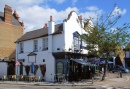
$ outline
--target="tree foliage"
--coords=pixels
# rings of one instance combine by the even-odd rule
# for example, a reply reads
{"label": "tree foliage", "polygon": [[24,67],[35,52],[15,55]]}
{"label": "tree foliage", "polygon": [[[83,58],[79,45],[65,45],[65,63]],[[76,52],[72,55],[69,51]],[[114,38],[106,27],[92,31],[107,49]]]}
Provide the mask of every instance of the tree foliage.
{"label": "tree foliage", "polygon": [[[87,43],[87,47],[86,47],[89,52],[89,54],[95,54],[100,57],[100,56],[104,54],[107,57],[104,71],[104,76],[103,74],[102,80],[106,79],[105,78],[106,73],[108,65],[108,61],[111,56],[116,56],[121,54],[122,50],[122,48],[126,46],[126,43],[127,45],[130,38],[130,35],[128,31],[129,27],[130,29],[130,25],[129,23],[125,23],[121,26],[117,27],[115,27],[116,23],[118,22],[121,17],[121,14],[118,12],[114,12],[113,10],[117,7],[115,4],[114,8],[110,13],[110,14],[105,17],[103,17],[103,15],[98,18],[97,17],[97,21],[94,26],[89,26],[89,23],[90,19],[85,19],[84,27],[87,33],[87,35],[86,36],[82,36],[82,37]],[[113,55],[111,55],[111,51],[112,52],[116,53]],[[122,54],[123,56],[123,53]]]}

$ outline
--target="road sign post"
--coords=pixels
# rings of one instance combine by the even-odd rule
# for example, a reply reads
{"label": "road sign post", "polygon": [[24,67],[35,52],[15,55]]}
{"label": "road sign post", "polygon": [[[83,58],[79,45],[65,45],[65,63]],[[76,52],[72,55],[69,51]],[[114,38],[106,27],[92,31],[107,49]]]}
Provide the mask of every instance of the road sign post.
{"label": "road sign post", "polygon": [[16,73],[16,83],[18,80],[18,66],[20,66],[20,62],[18,61],[17,60],[15,64],[17,72]]}

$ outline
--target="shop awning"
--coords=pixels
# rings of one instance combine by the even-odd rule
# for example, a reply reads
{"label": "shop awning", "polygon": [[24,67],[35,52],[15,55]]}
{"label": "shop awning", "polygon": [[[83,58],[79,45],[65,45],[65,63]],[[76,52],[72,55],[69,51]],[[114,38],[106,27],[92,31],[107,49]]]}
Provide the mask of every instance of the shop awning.
{"label": "shop awning", "polygon": [[91,63],[86,61],[87,60],[81,59],[71,59],[71,60],[83,65],[91,65]]}
{"label": "shop awning", "polygon": [[[100,64],[105,64],[106,62],[104,59],[103,62],[102,60]],[[108,60],[108,64],[113,64],[113,62],[109,61]]]}

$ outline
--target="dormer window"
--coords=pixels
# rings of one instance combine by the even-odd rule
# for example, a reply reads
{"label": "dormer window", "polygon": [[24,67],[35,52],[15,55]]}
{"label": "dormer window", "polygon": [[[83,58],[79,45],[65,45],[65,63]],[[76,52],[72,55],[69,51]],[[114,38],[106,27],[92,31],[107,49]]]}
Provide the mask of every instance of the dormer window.
{"label": "dormer window", "polygon": [[43,50],[48,50],[48,38],[46,37],[47,38],[43,38]]}
{"label": "dormer window", "polygon": [[20,43],[20,51],[18,52],[23,53],[24,52],[23,49],[23,43]]}
{"label": "dormer window", "polygon": [[34,40],[34,52],[38,51],[38,40]]}

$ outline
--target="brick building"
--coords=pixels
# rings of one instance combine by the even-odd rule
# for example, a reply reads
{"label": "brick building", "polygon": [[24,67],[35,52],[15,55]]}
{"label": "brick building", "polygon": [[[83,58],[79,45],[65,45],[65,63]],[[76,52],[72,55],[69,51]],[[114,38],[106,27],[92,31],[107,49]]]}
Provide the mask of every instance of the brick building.
{"label": "brick building", "polygon": [[23,33],[24,29],[24,25],[23,21],[21,22],[20,23],[19,16],[15,10],[14,11],[13,15],[12,12],[12,8],[10,6],[6,5],[5,4],[4,11],[5,12],[0,12],[0,59],[2,59],[6,58],[11,59],[9,60],[15,59],[15,52],[16,46],[14,42],[23,35],[24,31]]}

